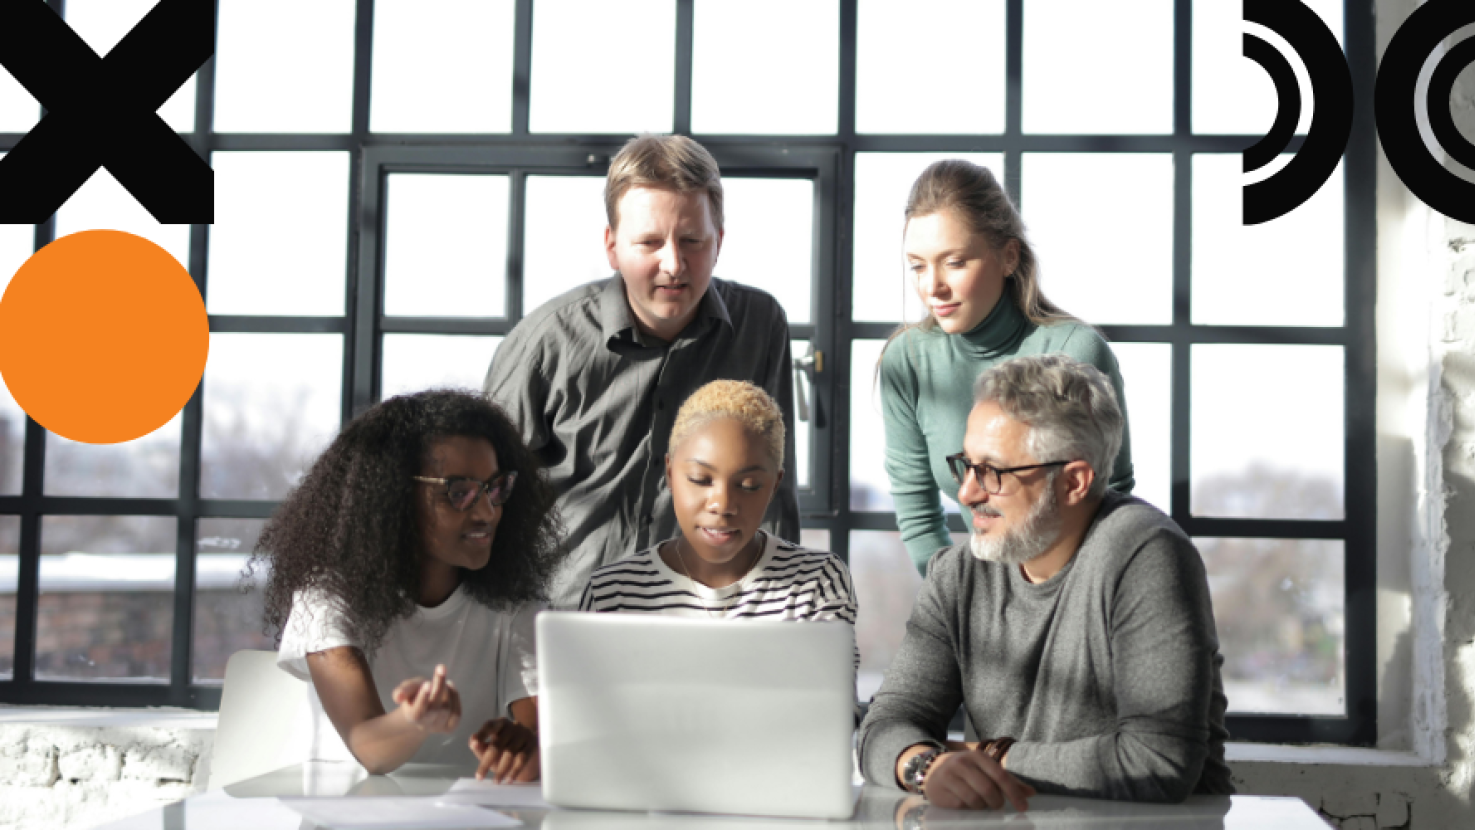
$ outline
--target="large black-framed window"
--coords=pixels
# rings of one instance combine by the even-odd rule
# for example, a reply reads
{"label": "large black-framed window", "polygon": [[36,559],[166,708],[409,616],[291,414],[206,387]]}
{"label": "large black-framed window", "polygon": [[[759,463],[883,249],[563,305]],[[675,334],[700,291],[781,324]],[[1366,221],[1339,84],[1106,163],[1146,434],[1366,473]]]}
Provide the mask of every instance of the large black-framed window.
{"label": "large black-framed window", "polygon": [[[797,358],[807,341],[818,357],[807,378],[808,485],[801,493],[805,529],[848,560],[857,538],[895,532],[895,514],[853,499],[853,408],[863,395],[865,344],[885,339],[898,323],[856,314],[857,176],[872,158],[902,154],[984,154],[1001,162],[1002,179],[1030,219],[1030,161],[1092,153],[1158,157],[1171,164],[1171,314],[1159,323],[1100,326],[1114,344],[1149,344],[1165,357],[1170,406],[1170,486],[1163,507],[1200,543],[1252,549],[1265,540],[1319,540],[1329,545],[1321,560],[1340,565],[1342,714],[1230,714],[1230,731],[1237,740],[1372,743],[1375,732],[1373,407],[1374,393],[1373,250],[1375,153],[1370,98],[1374,66],[1372,2],[1348,0],[1342,35],[1357,92],[1358,120],[1343,163],[1344,315],[1340,325],[1227,325],[1196,322],[1193,240],[1196,160],[1241,152],[1260,136],[1195,133],[1193,118],[1193,0],[1171,0],[1172,129],[1149,134],[1027,133],[1023,81],[1029,0],[1003,0],[1003,126],[987,134],[883,134],[856,130],[862,0],[834,0],[836,37],[835,130],[821,135],[694,135],[715,154],[728,179],[795,179],[813,183],[809,319],[791,326]],[[353,4],[350,122],[340,132],[216,132],[215,60],[198,72],[191,146],[213,160],[259,154],[333,154],[345,164],[341,314],[210,313],[211,337],[249,354],[256,335],[317,337],[336,367],[336,410],[341,422],[386,392],[385,352],[395,337],[499,338],[525,314],[523,273],[530,178],[599,177],[626,134],[537,133],[532,100],[537,3],[512,1],[510,119],[505,133],[389,133],[371,131],[375,2],[356,0]],[[57,495],[48,479],[46,430],[25,421],[18,493],[0,493],[0,545],[13,524],[15,621],[12,677],[0,681],[0,700],[19,703],[216,706],[219,686],[200,670],[200,554],[232,522],[260,523],[278,501],[211,483],[206,405],[212,382],[209,372],[178,420],[177,490],[171,498]],[[1334,518],[1221,516],[1196,500],[1193,481],[1195,397],[1213,388],[1205,367],[1223,346],[1270,347],[1328,347],[1341,356],[1342,479]],[[153,517],[174,545],[167,606],[167,677],[102,680],[62,679],[37,672],[38,608],[46,592],[40,571],[48,520],[74,516]],[[471,317],[386,313],[386,217],[395,175],[498,176],[506,264],[500,314]],[[672,0],[671,129],[691,135],[702,0]],[[192,226],[187,264],[204,294],[209,298],[212,228]],[[46,245],[58,231],[55,219],[34,228],[34,247]],[[0,152],[14,146],[22,133],[0,133]],[[900,629],[904,617],[881,621]]]}

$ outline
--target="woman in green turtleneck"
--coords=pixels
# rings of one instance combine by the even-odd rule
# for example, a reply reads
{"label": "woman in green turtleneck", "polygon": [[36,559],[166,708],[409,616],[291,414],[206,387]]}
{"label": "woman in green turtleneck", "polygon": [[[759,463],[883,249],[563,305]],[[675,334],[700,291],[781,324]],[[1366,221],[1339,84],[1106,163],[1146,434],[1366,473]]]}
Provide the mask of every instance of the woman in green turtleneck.
{"label": "woman in green turtleneck", "polygon": [[[923,321],[902,327],[889,341],[880,361],[879,376],[887,445],[885,457],[901,537],[912,560],[923,575],[933,554],[953,543],[946,528],[939,490],[955,500],[958,487],[943,459],[962,449],[974,378],[992,365],[1016,356],[1060,352],[1106,372],[1126,412],[1123,384],[1115,357],[1100,333],[1051,304],[1040,291],[1037,260],[1026,238],[1022,219],[990,170],[962,160],[944,160],[930,165],[913,185],[906,208],[905,255],[916,289],[929,312]],[[1129,435],[1126,431],[1109,483],[1113,489],[1129,493],[1134,484]]]}

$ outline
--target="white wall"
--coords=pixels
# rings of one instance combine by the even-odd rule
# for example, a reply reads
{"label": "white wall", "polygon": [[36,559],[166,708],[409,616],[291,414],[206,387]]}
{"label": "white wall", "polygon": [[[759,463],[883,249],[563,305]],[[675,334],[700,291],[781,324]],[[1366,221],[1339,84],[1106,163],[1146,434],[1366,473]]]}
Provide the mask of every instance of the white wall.
{"label": "white wall", "polygon": [[[1232,765],[1241,793],[1299,795],[1345,828],[1475,828],[1475,554],[1475,264],[1475,228],[1445,218],[1418,203],[1381,156],[1378,174],[1378,440],[1379,506],[1378,571],[1379,749],[1405,752],[1324,752],[1321,759],[1241,760]],[[1455,117],[1465,136],[1475,141],[1475,69],[1462,71],[1454,96]],[[1377,0],[1379,52],[1417,4],[1414,0]],[[1262,759],[1276,755],[1273,751],[1256,751]]]}

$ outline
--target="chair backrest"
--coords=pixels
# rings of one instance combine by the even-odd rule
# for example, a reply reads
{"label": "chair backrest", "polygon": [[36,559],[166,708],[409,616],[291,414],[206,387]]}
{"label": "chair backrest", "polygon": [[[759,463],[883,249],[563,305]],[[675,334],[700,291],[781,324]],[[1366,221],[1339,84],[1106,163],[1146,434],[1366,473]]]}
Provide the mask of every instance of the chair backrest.
{"label": "chair backrest", "polygon": [[214,789],[308,759],[312,733],[309,705],[309,685],[277,667],[275,651],[242,650],[233,654],[227,664],[218,722],[212,754],[209,788]]}

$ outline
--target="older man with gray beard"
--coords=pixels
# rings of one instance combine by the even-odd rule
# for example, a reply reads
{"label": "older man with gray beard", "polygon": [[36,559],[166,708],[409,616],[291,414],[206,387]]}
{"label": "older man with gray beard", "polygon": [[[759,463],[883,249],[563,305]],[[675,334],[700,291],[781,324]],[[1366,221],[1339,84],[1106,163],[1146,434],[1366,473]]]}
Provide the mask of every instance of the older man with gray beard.
{"label": "older man with gray beard", "polygon": [[[859,730],[860,763],[869,781],[919,792],[941,807],[1000,808],[1006,800],[1022,811],[1035,792],[1140,801],[1179,801],[1191,794],[1233,793],[1224,756],[1226,698],[1222,690],[1218,644],[1204,568],[1196,548],[1172,520],[1148,503],[1107,489],[1107,476],[1120,444],[1124,420],[1111,385],[1101,371],[1062,355],[1039,355],[1002,362],[978,377],[962,452],[947,458],[972,517],[971,540],[934,556],[907,627],[906,636]],[[961,703],[984,741],[971,745],[946,741],[946,725]]]}

